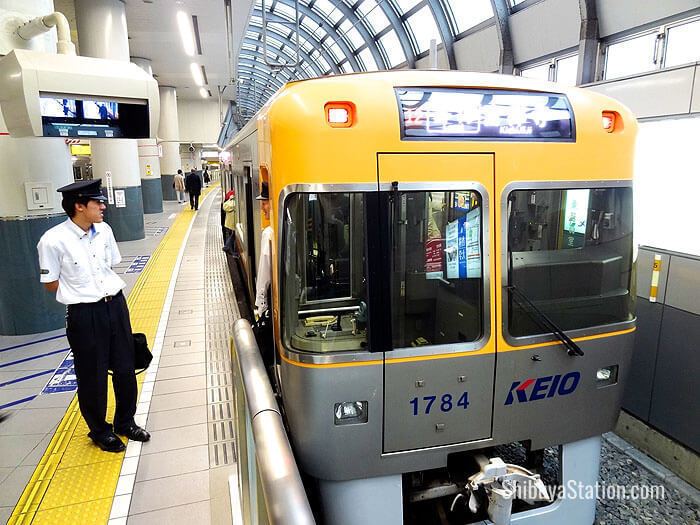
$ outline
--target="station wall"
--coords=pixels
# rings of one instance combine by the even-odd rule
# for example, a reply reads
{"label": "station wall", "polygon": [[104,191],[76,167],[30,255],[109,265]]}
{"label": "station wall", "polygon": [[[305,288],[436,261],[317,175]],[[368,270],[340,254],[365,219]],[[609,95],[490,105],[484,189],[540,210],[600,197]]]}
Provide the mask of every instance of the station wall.
{"label": "station wall", "polygon": [[217,101],[202,101],[178,98],[177,101],[180,142],[187,143],[216,144],[218,135],[221,125],[219,111],[219,105]]}

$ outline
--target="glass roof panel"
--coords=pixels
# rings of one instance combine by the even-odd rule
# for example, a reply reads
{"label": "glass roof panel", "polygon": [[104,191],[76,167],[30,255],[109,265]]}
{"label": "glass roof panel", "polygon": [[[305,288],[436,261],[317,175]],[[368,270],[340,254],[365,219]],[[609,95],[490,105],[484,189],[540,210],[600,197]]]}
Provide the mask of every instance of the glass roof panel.
{"label": "glass roof panel", "polygon": [[381,38],[380,41],[386,53],[390,67],[394,67],[406,61],[406,58],[403,51],[398,37],[395,31],[392,30]]}
{"label": "glass roof panel", "polygon": [[[406,13],[412,8],[421,3],[424,0],[393,0],[399,7],[402,13]],[[468,3],[464,0],[459,0],[464,3]]]}
{"label": "glass roof panel", "polygon": [[429,49],[431,39],[435,39],[439,44],[442,39],[429,6],[425,6],[406,20],[407,21],[415,37],[419,53]]}
{"label": "glass roof panel", "polygon": [[361,35],[357,29],[346,19],[339,28],[346,36],[348,40],[352,43],[352,47],[355,49],[362,47],[365,43],[365,39]]}
{"label": "glass roof panel", "polygon": [[320,69],[325,72],[326,71],[330,69],[330,66],[323,56],[319,54],[315,59]]}
{"label": "glass roof panel", "polygon": [[334,24],[343,18],[342,13],[328,0],[317,0],[313,6],[313,10],[318,12],[326,19],[332,20]]}
{"label": "glass roof panel", "polygon": [[338,44],[334,42],[329,47],[330,52],[331,50],[331,55],[335,57],[337,62],[340,62],[345,56],[342,50]]}
{"label": "glass roof panel", "polygon": [[295,10],[291,7],[278,1],[275,5],[274,12],[279,15],[283,15],[293,22],[296,18]]}
{"label": "glass roof panel", "polygon": [[376,62],[372,54],[369,49],[365,48],[364,50],[359,53],[359,57],[364,65],[366,71],[377,71],[378,69]]}
{"label": "glass roof panel", "polygon": [[360,14],[365,17],[364,19],[375,33],[377,33],[389,26],[389,21],[379,5],[377,5],[376,0],[364,0],[358,8]]}
{"label": "glass roof panel", "polygon": [[494,16],[491,0],[449,0],[449,6],[451,10],[457,26],[457,32],[460,33]]}
{"label": "glass roof panel", "polygon": [[345,73],[351,73],[354,71],[353,70],[348,61],[345,61],[340,67],[341,70]]}

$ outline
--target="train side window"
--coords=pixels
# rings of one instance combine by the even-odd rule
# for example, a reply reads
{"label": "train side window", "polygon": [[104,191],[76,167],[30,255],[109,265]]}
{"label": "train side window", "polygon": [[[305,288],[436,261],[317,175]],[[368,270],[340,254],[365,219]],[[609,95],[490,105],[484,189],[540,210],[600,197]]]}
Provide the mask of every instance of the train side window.
{"label": "train side window", "polygon": [[367,341],[366,267],[364,233],[364,195],[353,193],[302,193],[289,196],[285,203],[283,243],[283,330],[285,345],[297,350],[321,353],[365,349]]}
{"label": "train side window", "polygon": [[481,196],[475,191],[415,191],[411,192],[399,192],[394,196],[391,211],[392,280],[391,284],[393,348],[400,348],[477,341],[483,333],[483,257]]}
{"label": "train side window", "polygon": [[537,313],[519,297],[523,295],[562,330],[583,329],[633,320],[632,265],[633,240],[632,235],[632,188],[625,187],[545,190],[520,190],[511,192],[508,199],[508,284],[521,292],[508,294],[508,331],[511,336],[518,337],[537,335],[549,333],[536,321]]}

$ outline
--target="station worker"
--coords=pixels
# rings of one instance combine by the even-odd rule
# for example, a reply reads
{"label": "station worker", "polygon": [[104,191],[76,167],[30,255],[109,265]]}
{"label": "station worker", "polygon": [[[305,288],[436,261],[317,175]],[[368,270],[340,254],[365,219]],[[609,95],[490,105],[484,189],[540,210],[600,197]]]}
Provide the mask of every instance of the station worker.
{"label": "station worker", "polygon": [[[260,256],[257,276],[255,306],[257,316],[261,316],[269,307],[268,300],[268,293],[271,281],[271,255],[272,229],[271,224],[262,230],[261,241],[261,252]],[[261,188],[261,193],[255,198],[260,201],[262,211],[266,219],[269,220],[270,214],[269,188],[267,183],[263,182]]]}
{"label": "station worker", "polygon": [[[128,309],[122,290],[126,284],[111,268],[122,260],[111,227],[102,220],[106,200],[100,189],[101,179],[76,182],[58,189],[63,195],[62,206],[68,217],[66,221],[53,227],[43,234],[38,244],[40,280],[49,291],[56,293],[56,299],[67,307],[66,334],[73,353],[80,410],[90,430],[88,435],[102,450],[118,453],[126,448],[116,433],[137,441],[149,441],[150,434],[134,422],[137,397],[137,386],[134,369],[134,346]],[[108,378],[108,369],[113,371],[113,384],[116,401],[114,427],[106,421]]]}

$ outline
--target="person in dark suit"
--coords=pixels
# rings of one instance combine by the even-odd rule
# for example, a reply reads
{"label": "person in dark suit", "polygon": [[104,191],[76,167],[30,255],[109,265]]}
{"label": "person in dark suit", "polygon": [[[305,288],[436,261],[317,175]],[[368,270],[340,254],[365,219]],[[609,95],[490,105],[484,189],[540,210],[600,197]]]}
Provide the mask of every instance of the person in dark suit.
{"label": "person in dark suit", "polygon": [[198,210],[199,198],[201,192],[202,186],[202,182],[200,178],[197,174],[193,168],[190,173],[186,176],[185,181],[185,189],[189,194],[190,204],[192,210]]}

